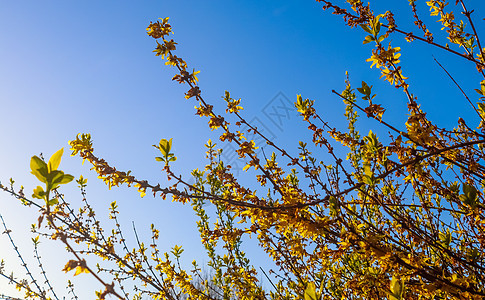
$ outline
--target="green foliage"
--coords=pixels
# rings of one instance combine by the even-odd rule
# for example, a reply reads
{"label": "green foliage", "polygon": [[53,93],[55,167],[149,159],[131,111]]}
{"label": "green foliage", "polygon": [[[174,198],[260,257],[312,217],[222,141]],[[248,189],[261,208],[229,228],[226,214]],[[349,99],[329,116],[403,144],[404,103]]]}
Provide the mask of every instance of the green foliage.
{"label": "green foliage", "polygon": [[170,152],[172,145],[172,137],[170,140],[162,139],[160,140],[159,145],[152,145],[156,148],[159,149],[159,150],[163,156],[164,157],[155,157],[156,161],[165,162],[166,165],[170,164],[169,163],[177,160],[177,159],[172,152],[171,154]]}
{"label": "green foliage", "polygon": [[383,14],[379,15],[374,18],[370,19],[368,24],[360,24],[361,28],[365,31],[371,35],[366,36],[363,42],[365,44],[375,41],[379,43],[383,41],[385,37],[384,35],[383,35],[379,37],[379,35],[382,24],[379,20],[384,15],[382,15]]}
{"label": "green foliage", "polygon": [[45,184],[45,189],[38,185],[34,190],[32,197],[37,199],[41,199],[45,200],[48,207],[58,203],[58,200],[55,198],[50,200],[50,192],[55,189],[59,187],[59,185],[64,184],[71,182],[74,178],[72,175],[66,174],[61,170],[57,170],[60,164],[63,152],[63,148],[62,148],[52,155],[47,164],[43,160],[36,156],[32,156],[30,165],[32,174],[37,177],[37,179]]}

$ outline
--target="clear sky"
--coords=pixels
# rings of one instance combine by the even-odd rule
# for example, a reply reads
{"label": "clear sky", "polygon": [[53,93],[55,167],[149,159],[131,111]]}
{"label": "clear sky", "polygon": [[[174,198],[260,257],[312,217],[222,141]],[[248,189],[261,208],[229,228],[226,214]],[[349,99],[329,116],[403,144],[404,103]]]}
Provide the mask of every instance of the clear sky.
{"label": "clear sky", "polygon": [[[339,17],[323,11],[316,1],[272,1],[266,0],[224,1],[15,1],[0,0],[0,181],[5,184],[11,176],[30,193],[37,183],[29,171],[30,156],[42,153],[47,157],[63,146],[68,150],[67,142],[81,132],[92,133],[96,153],[122,170],[132,170],[135,176],[155,182],[165,183],[160,164],[155,162],[156,151],[151,145],[163,138],[173,138],[174,152],[180,158],[172,167],[188,178],[190,169],[204,166],[204,145],[209,138],[216,138],[206,124],[207,120],[194,115],[194,102],[183,99],[185,88],[170,80],[175,73],[152,53],[156,41],[146,35],[146,25],[160,17],[170,17],[180,54],[190,67],[202,72],[198,75],[204,99],[224,110],[221,97],[227,89],[234,98],[242,98],[245,116],[267,132],[279,144],[296,154],[298,140],[311,138],[304,134],[304,124],[298,121],[294,111],[287,110],[298,94],[316,100],[316,107],[324,118],[339,128],[344,128],[343,104],[330,90],[344,90],[345,70],[349,71],[355,88],[365,79],[378,95],[375,101],[388,109],[384,116],[402,129],[406,116],[404,95],[378,78],[380,74],[365,61],[370,55],[371,45],[361,45],[365,34],[360,30],[347,28]],[[133,220],[139,232],[147,232],[150,224],[155,223],[161,231],[165,250],[176,244],[186,246],[185,259],[189,264],[195,257],[204,262],[191,208],[147,196],[141,200],[134,189],[117,189],[109,192],[79,159],[68,157],[67,151],[60,168],[77,177],[81,174],[89,179],[88,200],[103,214],[111,201],[118,201],[128,236]],[[419,41],[409,45],[399,34],[391,37],[394,46],[402,46],[404,75],[410,77],[411,88],[431,120],[441,125],[454,125],[459,116],[469,116],[473,121],[472,110],[433,59],[433,55],[452,72],[469,95],[476,97],[473,89],[480,86],[472,64],[439,50],[426,47]],[[21,207],[10,197],[0,193],[0,211],[11,228],[24,256],[31,262],[32,252],[28,230],[36,218],[36,210]],[[394,11],[398,26],[404,30],[418,31],[412,24],[412,14],[405,0],[377,1],[376,12]],[[63,250],[60,244],[45,243],[41,251],[62,295],[63,283],[72,276],[55,276],[69,258],[59,258]],[[0,258],[7,259],[9,270],[19,270],[6,238],[4,234],[0,238]],[[473,8],[478,31],[484,32],[485,7],[480,0],[466,1]],[[65,190],[69,202],[78,203],[80,197],[73,185]],[[362,120],[362,132],[378,126],[375,122]],[[4,279],[0,279],[0,294],[11,292]],[[265,258],[255,252],[255,265],[264,264]],[[423,1],[417,1],[423,17],[428,11]],[[433,20],[429,25],[436,33],[441,30]],[[80,294],[90,286],[77,286]],[[228,155],[229,162],[237,163]]]}

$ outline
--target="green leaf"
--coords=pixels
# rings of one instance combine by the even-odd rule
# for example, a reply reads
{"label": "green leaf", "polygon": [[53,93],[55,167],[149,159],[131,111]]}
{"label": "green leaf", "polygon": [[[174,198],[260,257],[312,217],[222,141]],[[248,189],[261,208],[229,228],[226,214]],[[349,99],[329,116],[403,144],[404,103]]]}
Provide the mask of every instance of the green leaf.
{"label": "green leaf", "polygon": [[231,99],[230,94],[228,91],[225,91],[225,94],[224,99],[226,102],[230,102]]}
{"label": "green leaf", "polygon": [[338,214],[339,210],[339,204],[336,198],[332,196],[329,199],[329,205],[330,215],[332,216],[336,216]]}
{"label": "green leaf", "polygon": [[366,25],[362,24],[360,25],[362,29],[366,31],[367,33],[372,34],[373,34],[372,30]]}
{"label": "green leaf", "polygon": [[483,113],[481,114],[485,113],[485,103],[480,102],[478,103],[477,103],[480,113]]}
{"label": "green leaf", "polygon": [[31,159],[31,163],[30,164],[31,170],[46,169],[47,171],[47,164],[42,160],[38,157],[37,156],[33,156]]}
{"label": "green leaf", "polygon": [[[485,80],[484,80],[480,82],[480,90],[476,89],[474,89],[477,93],[483,96],[485,96]],[[481,96],[480,98],[482,98]]]}
{"label": "green leaf", "polygon": [[463,184],[462,186],[462,190],[464,194],[459,196],[459,197],[465,204],[470,205],[474,209],[477,205],[477,197],[478,199],[477,189],[473,186],[467,184]]}
{"label": "green leaf", "polygon": [[475,187],[471,185],[465,184],[463,184],[463,191],[466,196],[471,199],[476,199],[477,195],[477,191]]}
{"label": "green leaf", "polygon": [[446,232],[439,232],[439,238],[441,242],[442,245],[446,247],[449,246],[452,240],[452,235],[448,228]]}
{"label": "green leaf", "polygon": [[357,88],[358,91],[366,97],[362,98],[365,100],[369,100],[372,98],[370,98],[372,90],[372,86],[369,86],[366,82],[362,81],[362,86],[361,88]]}
{"label": "green leaf", "polygon": [[400,280],[393,276],[393,277],[390,284],[390,289],[391,293],[389,295],[389,300],[401,300],[403,299],[404,289],[404,281],[402,280]]}
{"label": "green leaf", "polygon": [[160,148],[159,148],[163,155],[166,156],[167,156],[170,151],[171,147],[171,138],[170,141],[168,141],[165,139],[161,139],[159,143]]}
{"label": "green leaf", "polygon": [[86,180],[81,174],[78,180],[75,181],[78,183],[80,187],[82,187],[86,186],[87,182],[87,178]]}
{"label": "green leaf", "polygon": [[50,172],[46,178],[47,180],[46,186],[47,184],[47,190],[51,190],[56,188],[61,184],[70,182],[73,178],[72,175],[68,175],[68,177],[64,178],[65,175],[63,171],[57,170],[53,170],[55,171]]}
{"label": "green leaf", "polygon": [[52,184],[58,184],[61,180],[62,182],[63,175],[64,177],[64,172],[59,170],[55,170],[51,172],[50,171],[48,178],[49,182]]}
{"label": "green leaf", "polygon": [[48,171],[47,164],[38,157],[34,155],[31,159],[30,165],[31,169],[31,173],[37,177],[41,182],[47,183],[47,179]]}
{"label": "green leaf", "polygon": [[373,174],[370,164],[364,164],[364,174],[370,177],[374,175]]}
{"label": "green leaf", "polygon": [[467,255],[468,259],[472,260],[470,261],[474,261],[478,258],[480,253],[479,252],[477,248],[469,248],[465,251],[467,251]]}
{"label": "green leaf", "polygon": [[45,193],[44,189],[40,186],[37,186],[34,190],[32,196],[34,198],[40,199],[44,199],[45,197]]}
{"label": "green leaf", "polygon": [[62,184],[66,184],[70,182],[74,179],[74,176],[69,174],[64,174],[63,178],[62,179],[59,183]]}
{"label": "green leaf", "polygon": [[171,252],[175,257],[179,258],[184,251],[184,248],[183,250],[182,246],[175,245],[172,250]]}
{"label": "green leaf", "polygon": [[364,175],[363,178],[363,183],[367,184],[368,185],[372,186],[374,185],[374,181],[373,177],[366,175]]}
{"label": "green leaf", "polygon": [[48,165],[48,172],[50,172],[55,170],[59,167],[63,153],[63,148],[62,148],[53,154],[49,160]]}
{"label": "green leaf", "polygon": [[378,14],[374,20],[373,18],[372,26],[374,30],[373,34],[377,37],[378,33],[379,34],[381,26],[381,22],[378,20],[384,15],[380,14],[379,15]]}
{"label": "green leaf", "polygon": [[317,297],[315,284],[312,282],[310,282],[307,286],[306,291],[305,289],[304,299],[307,300],[315,300],[319,299]]}
{"label": "green leaf", "polygon": [[375,39],[374,37],[369,35],[370,36],[366,36],[363,42],[363,44],[365,44],[369,43],[376,40]]}
{"label": "green leaf", "polygon": [[51,206],[56,204],[58,203],[58,199],[54,198],[52,199],[47,202],[47,206]]}
{"label": "green leaf", "polygon": [[173,153],[170,153],[170,152],[172,145],[172,138],[168,139],[170,140],[162,139],[160,140],[159,145],[157,148],[159,149],[163,156],[164,157],[155,157],[156,161],[158,161],[165,162],[167,165],[169,161],[174,161],[177,159],[176,158]]}
{"label": "green leaf", "polygon": [[377,36],[379,34],[381,26],[381,24],[378,20],[377,18],[377,22],[375,28],[375,35]]}

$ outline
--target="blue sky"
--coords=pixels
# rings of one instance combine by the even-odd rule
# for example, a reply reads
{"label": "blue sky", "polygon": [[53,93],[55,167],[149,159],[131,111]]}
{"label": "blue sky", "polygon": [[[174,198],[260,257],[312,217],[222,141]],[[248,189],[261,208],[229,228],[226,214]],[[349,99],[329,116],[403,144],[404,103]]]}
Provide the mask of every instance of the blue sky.
{"label": "blue sky", "polygon": [[[332,89],[343,90],[346,69],[350,72],[352,82],[357,88],[362,80],[373,86],[378,95],[376,101],[388,109],[384,117],[404,129],[406,100],[403,94],[379,79],[380,74],[365,61],[370,55],[372,45],[361,45],[365,34],[360,30],[347,28],[340,18],[322,10],[321,5],[313,1],[51,1],[12,1],[0,0],[0,125],[1,130],[0,165],[0,180],[5,184],[11,176],[26,188],[27,194],[38,184],[29,172],[30,157],[42,152],[47,157],[63,146],[68,150],[67,142],[81,132],[92,133],[96,153],[120,169],[133,171],[134,175],[155,182],[164,182],[161,165],[154,160],[155,150],[151,145],[163,138],[173,138],[174,152],[180,158],[173,166],[175,171],[188,175],[191,169],[203,167],[206,140],[218,138],[208,127],[205,120],[194,115],[194,102],[183,99],[184,88],[170,79],[176,73],[151,53],[156,43],[145,34],[146,25],[160,17],[170,17],[178,47],[178,54],[186,60],[190,68],[198,69],[202,94],[207,101],[223,109],[221,97],[227,89],[234,98],[242,98],[246,117],[260,123],[277,142],[296,154],[298,140],[311,138],[303,132],[305,127],[293,112],[279,119],[270,113],[275,104],[293,102],[298,94],[316,100],[316,107],[323,117],[339,128],[345,128],[342,101],[330,93]],[[448,127],[454,124],[459,116],[478,121],[465,100],[433,60],[433,55],[452,72],[469,95],[476,98],[473,89],[479,87],[479,79],[472,64],[437,49],[431,49],[418,42],[407,44],[400,35],[392,35],[393,46],[402,46],[404,74],[410,77],[411,87],[431,120]],[[148,231],[149,223],[156,223],[166,241],[165,250],[176,244],[185,246],[187,263],[200,256],[201,248],[190,207],[184,207],[148,197],[140,199],[135,190],[122,188],[109,192],[79,159],[68,157],[67,151],[60,168],[77,177],[81,174],[89,179],[88,200],[103,212],[112,200],[118,201],[129,234],[131,221],[135,221],[139,232]],[[36,219],[36,210],[21,207],[11,198],[0,194],[0,210],[25,251],[24,256],[31,258],[28,229]],[[377,1],[376,12],[394,11],[399,28],[419,32],[411,24],[412,16],[406,0],[398,1]],[[55,260],[50,267],[55,274],[66,260],[54,258],[63,250],[46,247],[45,256]],[[483,6],[480,1],[469,1],[469,7],[474,7],[478,30],[483,32]],[[4,236],[0,236],[0,258],[14,259]],[[65,189],[74,204],[81,199],[73,185]],[[374,121],[362,120],[362,133],[379,127]],[[434,21],[428,24],[437,34],[441,29]],[[263,263],[264,259],[256,251],[255,264]],[[423,3],[418,3],[423,17],[428,10]],[[10,291],[0,278],[0,294],[5,290]],[[16,268],[14,263],[6,265]]]}

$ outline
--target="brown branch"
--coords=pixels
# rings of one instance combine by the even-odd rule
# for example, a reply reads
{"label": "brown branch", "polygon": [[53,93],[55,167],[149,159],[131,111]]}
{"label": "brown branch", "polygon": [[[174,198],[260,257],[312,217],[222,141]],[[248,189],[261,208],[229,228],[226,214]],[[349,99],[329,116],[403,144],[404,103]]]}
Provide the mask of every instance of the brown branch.
{"label": "brown branch", "polygon": [[[485,60],[485,57],[482,46],[481,45],[480,39],[477,32],[473,21],[471,18],[471,12],[472,14],[474,10],[470,11],[468,11],[463,0],[460,0],[460,2],[464,11],[463,14],[466,16],[470,23],[474,34],[473,34],[477,43],[483,61],[484,58]],[[482,75],[484,74],[482,71]]]}

